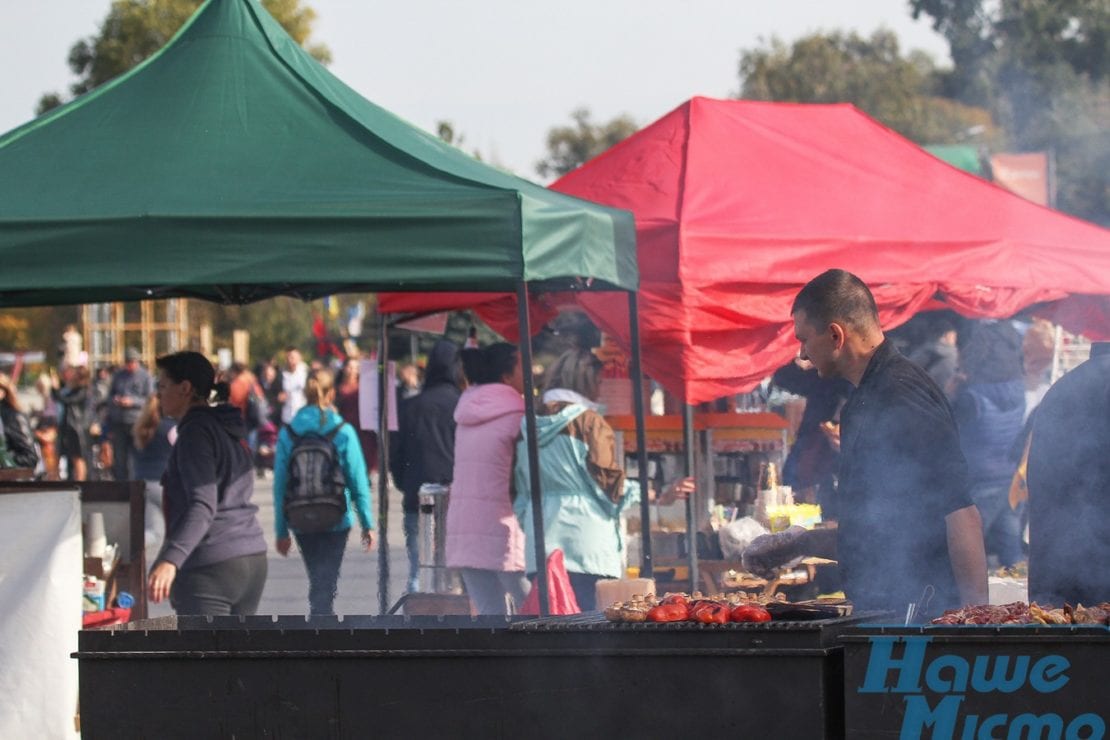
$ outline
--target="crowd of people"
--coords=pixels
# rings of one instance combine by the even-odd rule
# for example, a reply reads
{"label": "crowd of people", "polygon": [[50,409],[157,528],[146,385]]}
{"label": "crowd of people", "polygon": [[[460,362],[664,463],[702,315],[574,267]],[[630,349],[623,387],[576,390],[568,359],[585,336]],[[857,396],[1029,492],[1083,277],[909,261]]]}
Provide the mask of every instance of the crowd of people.
{"label": "crowd of people", "polygon": [[[759,537],[744,552],[744,566],[757,573],[804,553],[837,558],[846,595],[861,608],[896,610],[932,587],[932,610],[985,601],[987,563],[1011,568],[1031,554],[1030,579],[1060,581],[1061,566],[1045,539],[1068,538],[1059,521],[1062,480],[1093,513],[1073,528],[1091,533],[1082,541],[1106,543],[1099,490],[1089,480],[1103,480],[1104,409],[1108,375],[1099,357],[1050,390],[1052,327],[1037,321],[1020,334],[1011,322],[934,323],[932,335],[904,355],[880,327],[874,299],[862,280],[836,269],[815,278],[799,293],[792,311],[800,358],[775,374],[772,383],[808,399],[783,477],[805,500],[817,500],[836,527]],[[272,469],[276,551],[287,557],[295,540],[309,577],[309,613],[332,614],[350,529],[357,527],[367,551],[375,541],[370,475],[378,468],[378,436],[360,425],[359,358],[332,365],[306,361],[296,347],[287,347],[281,365],[267,360],[252,370],[238,362],[219,373],[203,354],[183,351],[157,358],[154,378],[135,349],[127,349],[123,367],[91,373],[79,352],[36,382],[42,410],[27,415],[9,377],[0,375],[0,467],[33,468],[47,478],[141,480],[146,483],[150,598],[169,599],[178,614],[251,614],[257,608],[266,577],[266,545],[253,498],[255,481]],[[428,354],[422,384],[408,377],[397,389],[399,430],[391,436],[389,471],[401,493],[410,593],[418,590],[419,489],[430,482],[448,487],[445,564],[460,575],[475,614],[519,613],[543,564],[536,561],[534,523],[542,520],[547,554],[559,550],[578,609],[594,610],[597,580],[622,577],[628,559],[621,518],[645,493],[626,474],[613,432],[599,407],[601,365],[585,333],[547,365],[536,401],[536,442],[542,511],[534,513],[520,354],[515,344],[437,341]],[[1078,419],[1096,431],[1081,460],[1063,427]],[[667,501],[692,493],[693,480],[683,478],[659,492]],[[1022,484],[1027,463],[1030,496],[1015,495],[1019,475]],[[1075,476],[1059,468],[1066,459]]]}

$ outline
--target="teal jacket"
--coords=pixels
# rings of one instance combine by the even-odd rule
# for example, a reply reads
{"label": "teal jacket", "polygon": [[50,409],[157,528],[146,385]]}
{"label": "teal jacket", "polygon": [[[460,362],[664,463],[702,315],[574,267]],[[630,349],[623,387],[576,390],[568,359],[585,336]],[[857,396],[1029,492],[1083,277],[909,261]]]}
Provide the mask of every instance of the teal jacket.
{"label": "teal jacket", "polygon": [[[373,529],[371,493],[367,469],[356,431],[351,425],[347,424],[335,436],[333,440],[347,481],[346,493],[348,508],[346,515],[331,531],[342,531],[354,526],[356,513],[362,529]],[[293,443],[287,427],[283,427],[279,435],[275,458],[273,483],[275,531],[278,539],[289,537],[289,530],[283,511],[284,497],[288,480],[288,463]],[[321,424],[319,407],[311,405],[300,408],[290,425],[297,436],[312,432],[325,435],[345,422],[334,409],[325,410],[325,423]]]}
{"label": "teal jacket", "polygon": [[[625,479],[622,454],[618,454],[612,429],[600,414],[576,403],[546,404],[537,420],[538,443],[545,543],[547,554],[558,548],[564,550],[566,571],[616,578],[622,578],[625,556],[620,517],[625,510],[639,501],[639,484]],[[523,438],[518,444],[514,474],[515,490],[514,510],[526,535],[526,569],[528,573],[536,572],[533,519],[525,424],[522,420]]]}

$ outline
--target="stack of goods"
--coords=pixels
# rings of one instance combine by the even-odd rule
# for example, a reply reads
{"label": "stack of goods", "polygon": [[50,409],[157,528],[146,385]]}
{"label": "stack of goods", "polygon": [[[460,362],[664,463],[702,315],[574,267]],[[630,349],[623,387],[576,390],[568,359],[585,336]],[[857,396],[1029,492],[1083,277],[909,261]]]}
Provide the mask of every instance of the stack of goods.
{"label": "stack of goods", "polygon": [[946,611],[939,617],[932,620],[933,625],[987,625],[998,624],[1023,625],[1027,624],[1064,625],[1110,625],[1110,602],[1104,602],[1095,606],[1085,607],[1081,604],[1074,606],[1066,604],[1061,608],[1039,605],[1035,602],[1028,604],[1019,601],[1003,605],[976,605]]}
{"label": "stack of goods", "polygon": [[669,593],[660,598],[650,594],[646,597],[636,596],[628,602],[616,602],[604,610],[605,619],[612,622],[631,622],[664,623],[687,622],[701,624],[755,623],[777,620],[818,619],[836,618],[850,613],[851,607],[842,601],[838,603],[814,602],[790,604],[782,593],[775,596],[735,593],[704,596],[698,591],[691,596],[683,593]]}

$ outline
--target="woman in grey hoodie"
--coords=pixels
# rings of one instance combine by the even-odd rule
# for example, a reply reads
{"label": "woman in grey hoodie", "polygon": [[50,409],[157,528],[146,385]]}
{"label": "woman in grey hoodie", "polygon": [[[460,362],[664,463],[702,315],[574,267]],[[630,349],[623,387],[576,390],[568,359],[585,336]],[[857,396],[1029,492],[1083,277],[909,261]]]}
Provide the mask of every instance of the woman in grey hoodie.
{"label": "woman in grey hoodie", "polygon": [[[157,604],[168,596],[177,614],[250,615],[256,611],[267,576],[266,545],[252,498],[254,471],[241,412],[227,403],[228,384],[214,384],[214,368],[202,354],[184,351],[158,358],[157,394],[164,414],[177,420],[178,437],[162,480],[166,520],[166,538],[148,578],[150,600]],[[209,398],[215,389],[218,405],[209,406]]]}

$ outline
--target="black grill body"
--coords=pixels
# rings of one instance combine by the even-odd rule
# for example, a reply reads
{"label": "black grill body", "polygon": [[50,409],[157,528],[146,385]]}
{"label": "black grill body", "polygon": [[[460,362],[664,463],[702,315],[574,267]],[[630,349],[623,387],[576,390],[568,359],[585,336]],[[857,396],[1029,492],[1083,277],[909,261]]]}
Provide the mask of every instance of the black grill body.
{"label": "black grill body", "polygon": [[[893,627],[877,625],[860,625],[845,631],[839,638],[845,649],[845,725],[848,738],[946,737],[1103,737],[1094,728],[1110,726],[1110,688],[1105,674],[1110,663],[1110,629],[1103,626],[1042,626],[1014,625]],[[966,682],[960,677],[968,666]],[[1025,665],[1026,680],[1020,680]]]}
{"label": "black grill body", "polygon": [[82,729],[90,737],[473,737],[477,738],[660,737],[724,731],[740,738],[767,731],[788,738],[840,737],[843,733],[843,659],[838,635],[867,616],[800,622],[722,625],[609,623],[596,614],[541,619],[372,617],[323,618],[283,617],[219,618],[169,617],[128,624],[124,628],[82,631],[79,642]]}

